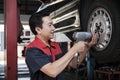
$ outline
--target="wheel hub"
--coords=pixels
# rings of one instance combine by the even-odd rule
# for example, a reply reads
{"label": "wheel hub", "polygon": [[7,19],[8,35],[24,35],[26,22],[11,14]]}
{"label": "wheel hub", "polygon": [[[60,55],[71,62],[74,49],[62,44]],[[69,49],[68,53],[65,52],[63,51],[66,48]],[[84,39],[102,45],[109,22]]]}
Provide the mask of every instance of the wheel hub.
{"label": "wheel hub", "polygon": [[95,48],[97,51],[101,51],[105,49],[108,45],[110,41],[112,33],[112,25],[110,15],[107,11],[106,9],[102,8],[97,8],[97,10],[96,8],[90,16],[90,18],[88,22],[88,31],[93,32],[98,32],[99,36],[99,38],[98,42],[95,47]]}

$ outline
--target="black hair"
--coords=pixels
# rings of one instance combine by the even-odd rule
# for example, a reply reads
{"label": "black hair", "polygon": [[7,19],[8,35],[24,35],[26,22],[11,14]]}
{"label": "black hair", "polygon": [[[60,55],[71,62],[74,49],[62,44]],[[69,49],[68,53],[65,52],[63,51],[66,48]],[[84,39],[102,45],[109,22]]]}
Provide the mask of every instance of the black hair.
{"label": "black hair", "polygon": [[37,27],[43,28],[42,27],[42,22],[43,24],[42,18],[46,16],[49,16],[49,13],[43,11],[43,12],[34,13],[33,16],[32,14],[29,20],[29,25],[31,30],[34,35],[37,35],[37,33],[35,29]]}

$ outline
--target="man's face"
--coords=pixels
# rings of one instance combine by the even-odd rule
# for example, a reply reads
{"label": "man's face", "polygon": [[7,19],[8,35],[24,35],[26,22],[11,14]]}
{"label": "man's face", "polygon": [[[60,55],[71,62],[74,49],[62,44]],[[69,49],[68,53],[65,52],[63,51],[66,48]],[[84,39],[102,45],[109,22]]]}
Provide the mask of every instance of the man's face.
{"label": "man's face", "polygon": [[42,26],[43,28],[41,30],[41,35],[43,38],[48,40],[53,38],[54,37],[54,33],[55,27],[53,25],[52,19],[48,16],[46,16],[42,18],[43,22]]}

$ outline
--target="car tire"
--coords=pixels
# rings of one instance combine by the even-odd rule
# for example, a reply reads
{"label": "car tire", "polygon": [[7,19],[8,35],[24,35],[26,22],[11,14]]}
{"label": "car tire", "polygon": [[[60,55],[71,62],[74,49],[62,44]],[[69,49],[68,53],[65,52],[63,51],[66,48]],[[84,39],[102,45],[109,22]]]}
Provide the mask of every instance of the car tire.
{"label": "car tire", "polygon": [[91,2],[93,3],[88,5],[91,5],[86,8],[85,7],[82,13],[81,11],[81,17],[82,15],[81,20],[82,30],[87,31],[93,32],[98,31],[99,37],[98,43],[93,47],[91,48],[90,52],[95,59],[96,61],[96,63],[101,64],[111,64],[111,63],[113,64],[120,63],[120,51],[119,47],[120,43],[119,45],[120,37],[120,14],[118,8],[117,8],[115,3],[110,0],[111,1],[103,0],[97,0],[93,2]]}

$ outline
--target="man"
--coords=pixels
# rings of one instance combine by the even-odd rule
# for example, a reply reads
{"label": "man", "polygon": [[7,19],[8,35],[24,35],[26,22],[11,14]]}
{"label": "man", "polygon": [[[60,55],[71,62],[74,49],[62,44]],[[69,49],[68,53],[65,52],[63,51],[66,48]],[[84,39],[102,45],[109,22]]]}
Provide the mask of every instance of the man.
{"label": "man", "polygon": [[36,13],[31,16],[29,22],[30,28],[34,35],[35,35],[35,39],[26,47],[26,62],[28,67],[30,71],[31,76],[31,80],[65,80],[64,77],[64,70],[69,63],[71,59],[72,59],[75,54],[76,53],[80,52],[82,53],[80,57],[81,57],[80,61],[82,61],[84,58],[86,54],[86,53],[90,47],[90,46],[94,45],[97,41],[96,37],[98,36],[94,35],[91,42],[89,43],[81,41],[80,41],[73,46],[65,55],[63,55],[61,50],[59,44],[56,42],[51,41],[52,37],[53,39],[55,27],[54,28],[52,20],[49,15],[49,14],[40,12],[42,13]]}

